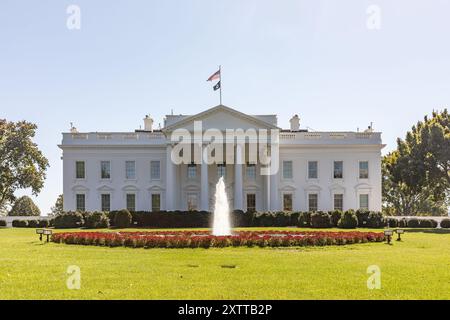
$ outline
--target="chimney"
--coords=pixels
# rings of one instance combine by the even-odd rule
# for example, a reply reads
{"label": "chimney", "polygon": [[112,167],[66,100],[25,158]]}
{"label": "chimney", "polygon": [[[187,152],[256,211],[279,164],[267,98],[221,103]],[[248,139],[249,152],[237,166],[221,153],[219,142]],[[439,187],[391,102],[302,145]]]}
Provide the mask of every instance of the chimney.
{"label": "chimney", "polygon": [[144,129],[145,131],[149,131],[152,132],[153,130],[152,125],[153,127],[153,119],[148,115],[146,115],[144,119]]}
{"label": "chimney", "polygon": [[300,117],[299,119],[298,115],[294,115],[290,120],[290,127],[291,131],[299,131],[300,129]]}

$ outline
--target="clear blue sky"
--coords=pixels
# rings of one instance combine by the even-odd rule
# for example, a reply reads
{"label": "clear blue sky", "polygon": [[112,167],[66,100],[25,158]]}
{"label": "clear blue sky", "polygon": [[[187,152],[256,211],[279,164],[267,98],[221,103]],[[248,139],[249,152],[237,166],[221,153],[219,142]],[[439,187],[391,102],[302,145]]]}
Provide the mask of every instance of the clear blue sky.
{"label": "clear blue sky", "polygon": [[[145,114],[150,113],[157,123],[163,122],[163,115],[173,109],[175,113],[195,113],[218,104],[218,96],[205,79],[222,64],[224,104],[250,114],[278,113],[280,126],[287,127],[289,118],[296,113],[300,115],[302,128],[307,126],[317,130],[342,131],[365,127],[372,121],[376,130],[382,131],[387,152],[395,147],[395,140],[426,114],[449,105],[450,97],[450,0],[412,1],[319,0],[301,1],[234,0],[82,1],[41,1],[1,0],[0,5],[0,117],[15,121],[24,119],[37,123],[39,127],[36,141],[51,164],[44,190],[36,200],[42,211],[47,212],[62,189],[62,174],[61,151],[56,147],[61,140],[61,132],[69,130],[69,122],[74,122],[80,131],[130,131],[139,127]],[[67,8],[72,3],[81,8],[81,30],[70,30],[66,28]],[[377,4],[381,10],[381,30],[369,30],[366,25],[368,5]]]}

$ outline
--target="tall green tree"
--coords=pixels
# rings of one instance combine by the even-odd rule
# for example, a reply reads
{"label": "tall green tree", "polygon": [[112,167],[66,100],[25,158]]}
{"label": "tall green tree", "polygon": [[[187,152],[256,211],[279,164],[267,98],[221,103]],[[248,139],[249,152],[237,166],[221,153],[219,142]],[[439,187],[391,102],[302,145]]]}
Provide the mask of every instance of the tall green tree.
{"label": "tall green tree", "polygon": [[41,213],[40,210],[30,197],[26,196],[22,196],[15,201],[9,213],[7,214],[10,216],[40,216]]}
{"label": "tall green tree", "polygon": [[51,214],[52,216],[56,216],[63,213],[63,194],[59,195],[56,201],[54,206],[52,207],[51,208]]}
{"label": "tall green tree", "polygon": [[45,173],[49,165],[48,161],[32,140],[34,138],[37,127],[36,125],[25,121],[13,122],[9,122],[0,118],[0,208],[9,202],[13,203],[15,200],[14,192],[19,189],[31,188],[33,194],[37,195],[42,189],[46,175]]}
{"label": "tall green tree", "polygon": [[425,117],[423,121],[419,121],[406,135],[404,140],[398,138],[397,143],[397,149],[384,157],[382,165],[383,173],[383,198],[386,209],[392,213],[403,215],[414,215],[425,212],[436,215],[445,214],[448,203],[448,197],[450,189],[450,116],[446,109],[441,112],[433,112],[431,118]]}

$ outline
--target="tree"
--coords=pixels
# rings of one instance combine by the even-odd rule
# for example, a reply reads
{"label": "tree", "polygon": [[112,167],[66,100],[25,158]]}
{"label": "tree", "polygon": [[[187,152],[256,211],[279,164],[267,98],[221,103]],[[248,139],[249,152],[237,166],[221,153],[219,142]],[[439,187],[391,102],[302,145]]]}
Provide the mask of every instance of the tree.
{"label": "tree", "polygon": [[51,208],[51,215],[54,216],[58,215],[63,213],[63,194],[59,195],[56,201],[54,206],[52,207]]}
{"label": "tree", "polygon": [[16,200],[12,208],[8,214],[10,216],[40,216],[41,213],[39,208],[36,205],[31,198],[27,196],[23,196]]}
{"label": "tree", "polygon": [[413,126],[411,131],[407,132],[405,140],[398,138],[397,143],[397,149],[385,156],[382,163],[383,177],[383,198],[385,205],[385,210],[391,213],[403,215],[415,215],[419,213],[430,213],[436,215],[442,215],[446,213],[450,188],[450,118],[446,109],[442,112],[433,112],[431,120],[425,117],[423,121],[419,121],[416,126]]}
{"label": "tree", "polygon": [[37,125],[25,121],[13,122],[9,122],[0,118],[0,208],[9,202],[13,203],[15,200],[14,192],[19,189],[31,188],[33,194],[36,195],[41,191],[46,176],[45,173],[49,165],[48,161],[32,140],[34,138]]}

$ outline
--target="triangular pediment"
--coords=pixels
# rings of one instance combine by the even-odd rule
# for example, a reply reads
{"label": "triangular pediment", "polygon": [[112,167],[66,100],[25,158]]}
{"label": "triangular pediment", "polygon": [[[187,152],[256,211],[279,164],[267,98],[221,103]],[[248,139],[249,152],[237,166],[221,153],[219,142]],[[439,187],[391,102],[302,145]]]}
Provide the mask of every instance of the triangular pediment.
{"label": "triangular pediment", "polygon": [[219,105],[217,106],[195,115],[183,118],[183,119],[163,129],[166,132],[171,132],[177,129],[185,129],[192,132],[194,129],[194,121],[201,121],[203,131],[210,129],[218,129],[222,131],[229,129],[241,129],[245,130],[252,129],[279,129],[277,126],[253,116],[246,114],[223,105]]}

